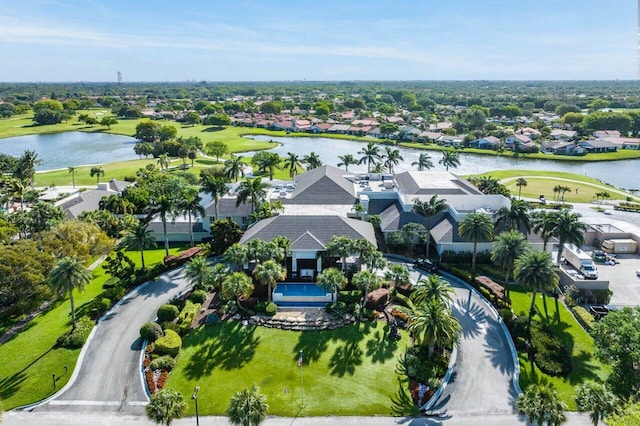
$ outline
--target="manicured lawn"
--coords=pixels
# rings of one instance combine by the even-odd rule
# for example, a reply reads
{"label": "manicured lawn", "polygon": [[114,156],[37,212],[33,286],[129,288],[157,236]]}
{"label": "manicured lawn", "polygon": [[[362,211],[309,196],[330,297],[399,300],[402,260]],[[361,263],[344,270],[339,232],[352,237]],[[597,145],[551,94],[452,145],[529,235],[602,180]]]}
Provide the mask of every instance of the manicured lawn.
{"label": "manicured lawn", "polygon": [[[396,371],[398,358],[405,352],[409,338],[405,332],[400,342],[387,339],[388,331],[386,323],[358,324],[331,331],[318,331],[298,332],[255,327],[244,328],[238,322],[223,322],[218,324],[202,326],[194,330],[185,338],[178,364],[169,377],[167,386],[189,396],[196,385],[200,386],[199,401],[199,414],[222,415],[235,392],[257,384],[266,396],[270,415],[285,416],[362,415],[400,415],[412,413],[413,406],[407,392],[402,390],[408,388]],[[300,349],[304,354],[302,386],[297,360]],[[195,415],[194,405],[188,400],[187,415]],[[304,391],[304,409],[299,411],[302,400],[302,387]]]}
{"label": "manicured lawn", "polygon": [[[75,366],[80,349],[71,350],[62,348],[55,348],[56,340],[70,329],[70,306],[68,298],[57,302],[48,310],[31,321],[22,331],[0,347],[0,398],[5,410],[42,400],[61,388],[67,383]],[[108,276],[100,265],[94,272],[94,278],[82,293],[74,292],[74,298],[77,312],[85,304],[90,302],[104,290],[102,286]],[[145,250],[145,260],[148,265],[161,261],[164,255],[164,249]],[[139,253],[126,252],[139,266]],[[57,380],[55,390],[53,384],[52,374],[56,374]],[[172,254],[180,250],[177,248],[171,248]],[[69,372],[65,373],[64,365],[68,367]]]}
{"label": "manicured lawn", "polygon": [[[540,313],[539,320],[548,324],[553,331],[555,335],[559,337],[565,346],[572,348],[572,355],[573,369],[567,377],[555,377],[547,375],[539,370],[528,358],[526,354],[519,354],[520,367],[521,371],[520,378],[520,385],[524,389],[529,385],[535,383],[549,383],[555,386],[561,397],[567,404],[570,410],[576,410],[574,399],[576,386],[588,380],[604,380],[609,373],[609,368],[595,358],[594,349],[594,342],[591,336],[581,328],[571,313],[562,303],[558,303],[558,310],[553,298],[547,297],[548,318],[545,314],[542,296],[538,295],[536,305]],[[527,315],[531,301],[531,293],[524,292],[521,288],[511,287],[511,297],[516,315]]]}

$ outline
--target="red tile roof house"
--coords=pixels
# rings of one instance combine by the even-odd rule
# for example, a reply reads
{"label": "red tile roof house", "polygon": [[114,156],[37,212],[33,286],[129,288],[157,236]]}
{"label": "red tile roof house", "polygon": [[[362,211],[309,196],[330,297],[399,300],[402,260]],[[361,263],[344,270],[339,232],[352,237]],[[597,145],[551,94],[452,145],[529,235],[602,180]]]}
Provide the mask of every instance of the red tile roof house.
{"label": "red tile roof house", "polygon": [[289,132],[294,131],[294,126],[292,122],[290,121],[280,121],[272,124],[271,128],[274,130],[282,130],[287,131]]}
{"label": "red tile roof house", "polygon": [[308,120],[293,119],[292,122],[293,126],[293,130],[296,132],[300,132],[309,131],[311,127],[311,122]]}
{"label": "red tile roof house", "polygon": [[517,140],[518,146],[519,148],[526,144],[529,144],[533,141],[528,136],[520,134],[515,134],[511,136],[510,136],[505,139],[505,144],[506,148],[513,151]]}
{"label": "red tile roof house", "polygon": [[379,125],[379,122],[375,119],[369,118],[365,118],[367,119],[359,119],[355,120],[350,124],[353,126],[375,126]]}
{"label": "red tile roof house", "polygon": [[326,123],[317,123],[319,124],[314,124],[309,130],[310,132],[315,133],[323,133],[328,131],[333,125],[334,124]]}

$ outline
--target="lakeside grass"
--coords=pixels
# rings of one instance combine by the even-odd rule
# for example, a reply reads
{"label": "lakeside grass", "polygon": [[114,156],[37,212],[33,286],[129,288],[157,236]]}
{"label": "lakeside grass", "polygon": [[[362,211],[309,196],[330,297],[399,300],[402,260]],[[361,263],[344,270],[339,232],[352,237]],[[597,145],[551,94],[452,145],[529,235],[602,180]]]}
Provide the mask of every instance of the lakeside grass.
{"label": "lakeside grass", "polygon": [[[378,322],[357,324],[334,330],[300,332],[251,326],[245,328],[239,322],[227,321],[212,325],[205,325],[192,330],[184,340],[178,363],[168,378],[167,387],[189,396],[196,385],[201,386],[198,398],[200,415],[223,415],[234,393],[257,384],[266,396],[270,415],[290,416],[357,415],[361,416],[384,415],[408,415],[413,413],[413,405],[406,389],[407,385],[395,370],[398,360],[408,345],[408,335],[403,332],[401,341],[389,340],[386,324]],[[299,350],[303,350],[303,389],[297,361]],[[185,415],[195,415],[194,405],[189,401]],[[304,410],[299,410],[304,390]]]}
{"label": "lakeside grass", "polygon": [[[75,367],[81,349],[68,349],[55,347],[56,341],[60,336],[69,331],[71,327],[69,297],[57,301],[47,310],[28,323],[22,331],[0,346],[0,396],[5,410],[39,401],[51,395],[63,387],[68,381]],[[98,296],[103,290],[103,285],[109,276],[99,265],[93,272],[94,277],[83,292],[74,291],[74,300],[77,312],[85,305]],[[161,262],[164,256],[164,248],[145,250],[145,261],[148,266]],[[125,252],[139,267],[140,263],[139,252]],[[180,251],[182,247],[172,247],[171,254]],[[52,374],[56,374],[56,386],[54,390]],[[65,365],[69,368],[65,374]]]}

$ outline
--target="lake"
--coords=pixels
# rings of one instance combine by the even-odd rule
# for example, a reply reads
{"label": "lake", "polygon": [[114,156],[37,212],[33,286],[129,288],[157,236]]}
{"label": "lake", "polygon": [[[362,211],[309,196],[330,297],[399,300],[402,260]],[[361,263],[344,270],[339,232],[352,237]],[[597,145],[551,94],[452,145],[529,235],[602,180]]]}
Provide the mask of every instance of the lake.
{"label": "lake", "polygon": [[137,139],[126,136],[101,133],[67,132],[63,133],[31,135],[0,139],[0,153],[7,154],[18,157],[26,150],[34,150],[43,164],[36,166],[36,171],[66,168],[70,166],[75,166],[131,160],[138,158],[133,149]]}
{"label": "lake", "polygon": [[[482,173],[495,170],[509,169],[546,170],[572,173],[591,177],[621,188],[632,189],[640,188],[640,159],[602,162],[582,162],[499,157],[471,154],[460,152],[460,166],[456,169],[449,169],[457,174],[465,175]],[[275,137],[256,135],[249,138],[258,140],[279,142],[279,146],[271,150],[285,157],[289,151],[302,157],[312,151],[316,152],[325,164],[335,165],[340,162],[338,156],[348,154],[360,157],[357,153],[366,144],[359,142],[338,139],[307,137]],[[420,150],[398,147],[405,161],[396,166],[396,172],[414,169],[411,163],[417,160],[420,153],[427,153],[431,156],[435,169],[444,169],[437,163],[442,157],[442,151]],[[366,172],[366,165],[350,166],[349,171]]]}

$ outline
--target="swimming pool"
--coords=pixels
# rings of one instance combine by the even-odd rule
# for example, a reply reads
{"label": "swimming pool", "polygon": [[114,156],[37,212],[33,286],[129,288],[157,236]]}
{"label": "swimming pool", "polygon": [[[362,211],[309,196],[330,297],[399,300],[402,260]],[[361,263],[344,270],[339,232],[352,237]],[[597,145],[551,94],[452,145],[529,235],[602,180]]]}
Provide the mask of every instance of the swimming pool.
{"label": "swimming pool", "polygon": [[333,301],[333,294],[312,283],[278,283],[273,293],[273,302],[282,307],[299,307],[303,308],[314,307],[318,308],[326,306],[325,304]]}
{"label": "swimming pool", "polygon": [[280,293],[284,296],[320,296],[324,297],[329,292],[323,289],[315,284],[301,283],[278,283],[275,292]]}

